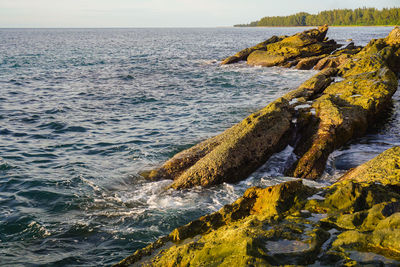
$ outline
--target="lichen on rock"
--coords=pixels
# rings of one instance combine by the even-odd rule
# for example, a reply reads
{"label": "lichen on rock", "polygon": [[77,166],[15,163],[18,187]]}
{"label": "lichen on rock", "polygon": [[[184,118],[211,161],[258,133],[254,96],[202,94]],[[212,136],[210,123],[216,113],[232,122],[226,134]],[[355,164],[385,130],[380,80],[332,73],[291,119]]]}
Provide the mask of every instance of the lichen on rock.
{"label": "lichen on rock", "polygon": [[[115,266],[127,266],[131,264],[155,266],[223,266],[233,265],[238,266],[246,266],[250,264],[263,265],[279,260],[268,257],[268,241],[272,242],[283,237],[287,240],[304,240],[305,247],[301,252],[315,254],[317,245],[325,238],[318,238],[323,234],[313,231],[305,233],[305,228],[292,220],[277,224],[283,217],[304,205],[306,198],[314,194],[316,190],[304,185],[300,180],[283,183],[275,186],[264,188],[253,187],[247,190],[242,197],[233,203],[212,214],[204,216],[172,231],[170,235],[162,238],[145,248],[138,251]],[[269,223],[274,227],[267,227]],[[300,252],[295,250],[296,255]]]}
{"label": "lichen on rock", "polygon": [[230,64],[245,60],[247,60],[248,56],[252,53],[256,51],[261,51],[266,50],[267,45],[271,44],[272,43],[278,42],[285,38],[287,36],[279,36],[281,37],[275,36],[273,36],[267,40],[260,43],[252,47],[244,49],[237,53],[233,56],[231,56],[225,59],[220,63],[223,65]]}
{"label": "lichen on rock", "polygon": [[[283,39],[277,42],[267,44],[264,50],[258,50],[251,53],[247,58],[247,63],[250,65],[265,66],[263,67],[279,66],[290,67],[297,64],[299,69],[302,66],[306,66],[305,59],[306,57],[308,61],[307,66],[303,68],[310,68],[322,58],[318,56],[329,54],[339,47],[334,40],[327,41],[325,39],[328,29],[327,24],[318,28],[305,31]],[[312,61],[314,64],[310,64],[309,61]]]}
{"label": "lichen on rock", "polygon": [[177,189],[190,187],[199,185],[206,187],[224,182],[236,182],[251,174],[256,169],[262,165],[272,154],[283,149],[286,145],[291,126],[292,108],[287,100],[280,98],[261,110],[250,115],[240,123],[235,125],[221,134],[194,147],[178,154],[168,161],[160,168],[149,173],[149,179],[173,179],[174,181],[171,187]]}
{"label": "lichen on rock", "polygon": [[349,171],[343,176],[342,175],[341,181],[353,180],[354,181],[367,182],[372,181],[379,182],[383,184],[392,184],[396,185],[400,184],[400,147],[397,146],[387,150],[373,159],[362,165]]}
{"label": "lichen on rock", "polygon": [[[167,236],[161,238],[147,247],[139,250],[115,266],[265,266],[304,265],[329,266],[333,265],[352,266],[371,264],[381,266],[385,263],[400,264],[400,185],[395,177],[391,176],[385,184],[381,183],[387,173],[392,173],[397,168],[393,164],[385,165],[385,160],[393,151],[389,150],[373,160],[379,169],[370,168],[371,164],[367,163],[358,167],[364,171],[358,172],[330,186],[320,189],[305,186],[300,179],[264,188],[252,187],[247,190],[241,198],[214,213],[202,217],[174,230]],[[375,255],[377,259],[371,262],[370,255]],[[369,179],[363,180],[364,175]]]}
{"label": "lichen on rock", "polygon": [[323,173],[329,154],[353,138],[363,135],[367,129],[384,111],[397,89],[398,81],[394,72],[390,68],[388,53],[393,56],[389,51],[397,49],[385,43],[372,41],[369,45],[339,67],[338,71],[343,80],[329,85],[320,96],[313,101],[312,106],[316,111],[317,124],[311,123],[305,131],[306,135],[300,133],[300,141],[295,151],[299,158],[295,165],[286,173],[296,177],[316,179]]}

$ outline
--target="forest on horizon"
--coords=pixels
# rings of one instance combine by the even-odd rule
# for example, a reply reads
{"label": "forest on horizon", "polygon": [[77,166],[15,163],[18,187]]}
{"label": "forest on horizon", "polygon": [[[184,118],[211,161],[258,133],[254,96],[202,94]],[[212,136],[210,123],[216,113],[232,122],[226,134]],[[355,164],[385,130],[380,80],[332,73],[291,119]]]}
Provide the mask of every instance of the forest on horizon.
{"label": "forest on horizon", "polygon": [[365,8],[351,9],[338,9],[323,11],[316,14],[311,14],[304,12],[297,13],[293,15],[285,16],[279,16],[265,17],[257,21],[252,22],[248,24],[243,24],[233,25],[236,27],[248,27],[283,26],[316,26],[326,24],[333,26],[369,26],[392,25],[400,25],[400,8],[384,8],[381,10],[374,8]]}

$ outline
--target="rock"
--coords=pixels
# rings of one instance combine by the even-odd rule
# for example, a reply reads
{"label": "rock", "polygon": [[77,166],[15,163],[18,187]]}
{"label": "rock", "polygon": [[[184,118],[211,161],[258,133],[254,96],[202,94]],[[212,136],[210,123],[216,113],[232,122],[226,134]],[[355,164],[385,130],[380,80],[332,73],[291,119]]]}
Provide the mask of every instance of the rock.
{"label": "rock", "polygon": [[328,68],[336,68],[338,67],[347,61],[351,56],[347,54],[342,54],[344,55],[336,56],[331,56],[323,58],[318,61],[317,62],[314,67],[315,70],[322,70]]}
{"label": "rock", "polygon": [[293,125],[291,121],[294,114],[294,104],[288,104],[295,98],[311,98],[322,91],[334,80],[330,77],[338,73],[333,68],[319,73],[307,81],[298,88],[272,103],[263,109],[251,115],[240,123],[236,125],[217,136],[209,139],[191,148],[177,154],[157,169],[142,175],[151,180],[170,179],[175,180],[171,186],[176,189],[192,187],[198,185],[209,186],[224,182],[235,182],[244,179],[258,168],[274,153],[282,150],[288,144]]}
{"label": "rock", "polygon": [[363,135],[367,129],[374,121],[384,111],[397,89],[398,83],[397,77],[390,69],[388,65],[388,58],[386,51],[394,48],[385,44],[384,46],[370,45],[340,66],[339,73],[343,80],[330,84],[323,92],[321,96],[313,100],[312,106],[315,110],[315,120],[310,120],[309,124],[300,136],[298,144],[295,148],[295,152],[300,158],[286,174],[302,178],[316,179],[322,175],[329,154],[353,138]]}
{"label": "rock", "polygon": [[[269,67],[274,66],[279,66],[290,67],[294,64],[289,63],[300,61],[304,58],[310,58],[323,55],[324,54],[329,54],[339,47],[333,40],[329,41],[325,41],[325,39],[328,28],[326,25],[316,29],[308,30],[283,39],[279,41],[267,45],[265,51],[257,51],[253,52],[248,56],[247,61],[248,65]],[[317,59],[313,59],[315,64],[318,60]]]}
{"label": "rock", "polygon": [[[225,182],[231,183],[243,180],[265,163],[272,154],[280,151],[290,144],[299,159],[285,172],[290,176],[312,179],[317,179],[323,174],[329,154],[352,139],[363,135],[371,124],[384,112],[397,88],[398,82],[395,72],[400,65],[400,45],[389,45],[385,39],[372,40],[365,48],[353,55],[346,52],[355,49],[353,45],[335,52],[338,57],[346,56],[346,61],[342,62],[338,68],[325,69],[294,90],[220,134],[174,156],[159,168],[144,175],[151,180],[168,179],[174,180],[170,188],[179,189],[200,186],[207,187]],[[298,44],[310,47],[323,38],[327,32],[323,29],[303,32],[267,46],[282,46],[282,43]],[[269,64],[273,65],[283,57],[270,55]],[[254,51],[253,57],[259,54],[265,55],[266,51]]]}
{"label": "rock", "polygon": [[313,68],[317,62],[321,60],[321,59],[326,57],[326,55],[320,55],[322,56],[317,56],[305,58],[300,60],[297,64],[295,68],[301,70],[308,70]]}
{"label": "rock", "polygon": [[362,165],[349,171],[345,175],[341,177],[341,181],[349,180],[363,182],[378,182],[383,184],[387,184],[400,185],[400,147],[397,146],[387,150],[373,159]]}
{"label": "rock", "polygon": [[278,185],[265,188],[251,187],[243,195],[243,196],[230,205],[225,206],[219,211],[210,215],[204,216],[199,219],[179,228],[175,229],[170,235],[173,241],[179,241],[199,235],[222,226],[239,220],[252,215],[257,215],[266,218],[277,218],[282,214],[298,204],[297,202],[303,200],[314,193],[315,189],[303,185],[301,180],[283,183]]}
{"label": "rock", "polygon": [[342,49],[336,51],[332,54],[325,57],[321,59],[315,64],[314,69],[317,70],[322,70],[328,68],[336,68],[343,64],[354,55],[361,51],[362,47],[360,46],[355,46],[353,42],[352,42]]}
{"label": "rock", "polygon": [[[115,266],[127,266],[131,264],[157,266],[173,266],[177,264],[185,266],[217,266],[229,264],[236,266],[244,266],[251,263],[267,264],[268,260],[264,257],[268,252],[265,246],[268,239],[272,242],[280,237],[291,238],[294,242],[304,231],[291,221],[286,224],[275,225],[275,229],[270,230],[264,227],[265,222],[277,220],[281,217],[306,201],[307,197],[315,193],[315,189],[305,186],[301,180],[284,183],[263,189],[255,187],[248,189],[243,196],[232,204],[224,206],[220,211],[202,217],[184,226],[177,228],[169,235],[160,239],[147,247],[138,251]],[[302,246],[301,252],[315,254],[320,245],[322,239],[326,239],[326,233],[315,231],[307,234],[306,240]],[[284,258],[282,254],[279,256]]]}
{"label": "rock", "polygon": [[260,50],[262,51],[268,49],[265,47],[269,44],[277,42],[281,40],[287,36],[283,36],[279,37],[277,36],[272,36],[272,37],[265,41],[260,43],[255,46],[248,48],[245,49],[232,56],[225,59],[220,63],[223,65],[230,64],[245,60],[247,60],[248,57],[252,52]]}
{"label": "rock", "polygon": [[351,230],[341,233],[333,243],[332,246],[336,249],[353,249],[361,251],[372,251],[378,254],[382,254],[393,259],[400,260],[400,213],[398,212],[388,217],[377,218],[377,225],[373,227],[373,232],[369,231]]}
{"label": "rock", "polygon": [[311,78],[306,81],[302,84],[296,89],[284,95],[283,98],[289,101],[297,100],[301,99],[308,100],[315,98],[316,96],[320,94],[334,81],[333,77],[335,77],[337,73],[337,69],[332,68],[330,69],[326,69],[318,73]]}
{"label": "rock", "polygon": [[[199,266],[266,266],[301,265],[330,266],[334,265],[349,266],[371,264],[370,254],[377,256],[373,264],[379,266],[390,263],[396,266],[400,263],[400,186],[393,183],[380,184],[385,174],[395,167],[391,165],[379,165],[379,170],[369,168],[370,164],[367,163],[359,167],[366,170],[363,175],[371,174],[374,179],[360,182],[357,177],[344,179],[328,187],[317,189],[303,185],[301,180],[292,181],[265,188],[254,187],[247,190],[239,199],[216,212],[202,217],[174,230],[168,235],[129,256],[115,266]],[[363,252],[369,252],[364,257]],[[386,157],[383,153],[382,160]]]}
{"label": "rock", "polygon": [[275,101],[263,109],[250,115],[240,123],[227,130],[218,136],[204,142],[193,148],[178,154],[168,161],[160,168],[150,173],[149,177],[152,179],[173,179],[174,181],[171,187],[177,189],[187,188],[199,185],[206,187],[224,182],[236,182],[242,180],[262,165],[274,153],[283,149],[286,145],[289,132],[291,127],[292,109],[287,100],[282,98]]}
{"label": "rock", "polygon": [[400,44],[400,27],[398,26],[396,26],[389,34],[387,38],[385,40],[387,44],[392,45],[396,45]]}
{"label": "rock", "polygon": [[248,61],[249,64],[254,65],[266,67],[270,67],[278,65],[284,63],[287,59],[285,56],[279,55],[270,54],[269,52],[265,51],[255,51],[249,56]]}

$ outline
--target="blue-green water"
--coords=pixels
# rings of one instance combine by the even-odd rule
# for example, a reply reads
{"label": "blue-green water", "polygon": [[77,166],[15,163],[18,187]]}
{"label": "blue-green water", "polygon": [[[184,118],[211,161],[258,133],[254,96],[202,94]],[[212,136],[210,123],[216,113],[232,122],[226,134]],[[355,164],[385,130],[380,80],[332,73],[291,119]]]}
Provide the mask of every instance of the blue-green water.
{"label": "blue-green water", "polygon": [[[223,28],[219,29],[0,29],[0,266],[78,266],[111,265],[175,228],[236,199],[248,186],[273,184],[283,180],[279,173],[290,152],[290,148],[271,159],[259,172],[240,184],[175,192],[161,190],[169,181],[152,183],[144,181],[137,173],[160,164],[175,153],[222,131],[301,83],[316,72],[271,68],[252,68],[242,64],[231,66],[219,66],[218,60],[263,40],[274,34],[291,34],[304,29],[294,28],[268,28],[256,29]],[[398,142],[399,117],[395,108],[384,127],[336,153],[330,158],[327,177],[367,159]],[[384,37],[392,28],[332,28],[328,36],[343,42],[351,37],[357,44],[366,44],[370,39]],[[399,107],[397,95],[394,104]]]}

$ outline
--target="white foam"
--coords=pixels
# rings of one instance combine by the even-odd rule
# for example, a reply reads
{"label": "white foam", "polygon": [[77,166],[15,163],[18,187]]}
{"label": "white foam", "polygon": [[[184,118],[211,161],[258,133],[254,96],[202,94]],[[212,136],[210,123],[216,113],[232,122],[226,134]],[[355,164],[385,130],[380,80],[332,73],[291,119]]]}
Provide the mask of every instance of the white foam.
{"label": "white foam", "polygon": [[302,105],[297,105],[295,108],[296,111],[300,109],[312,108],[311,107],[311,105],[309,104],[300,104]]}
{"label": "white foam", "polygon": [[296,98],[292,99],[289,103],[291,105],[296,104],[299,100]]}

